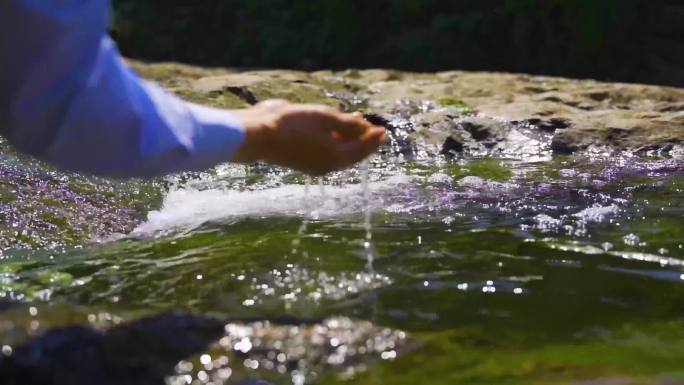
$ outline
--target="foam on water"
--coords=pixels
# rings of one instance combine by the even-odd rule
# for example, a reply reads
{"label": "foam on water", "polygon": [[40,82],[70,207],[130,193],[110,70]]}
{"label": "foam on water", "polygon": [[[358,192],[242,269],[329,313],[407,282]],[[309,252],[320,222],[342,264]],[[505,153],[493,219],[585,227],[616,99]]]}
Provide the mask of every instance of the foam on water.
{"label": "foam on water", "polygon": [[617,205],[613,204],[607,206],[603,206],[599,204],[595,204],[576,213],[572,215],[586,222],[602,222],[608,217],[612,215],[616,215],[620,209]]}
{"label": "foam on water", "polygon": [[[252,191],[244,191],[217,189],[198,190],[191,187],[173,189],[166,195],[161,209],[149,213],[147,221],[136,228],[131,235],[138,236],[150,235],[167,230],[182,229],[192,229],[208,222],[220,222],[242,217],[305,216],[310,208],[315,208],[317,218],[333,218],[351,214],[360,213],[364,210],[363,201],[363,191],[361,183],[326,187],[326,195],[310,194],[306,200],[308,187],[304,185],[285,184],[274,188]],[[368,183],[368,191],[375,197],[368,202],[369,211],[379,210],[386,206],[383,196],[391,195],[391,191],[401,191],[401,186],[410,183],[411,177],[402,174],[398,174],[381,181]]]}

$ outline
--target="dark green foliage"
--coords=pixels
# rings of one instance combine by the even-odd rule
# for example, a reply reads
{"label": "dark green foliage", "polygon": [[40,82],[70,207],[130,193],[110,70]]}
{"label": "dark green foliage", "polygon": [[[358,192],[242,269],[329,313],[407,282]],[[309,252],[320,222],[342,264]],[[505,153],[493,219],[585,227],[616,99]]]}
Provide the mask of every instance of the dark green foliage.
{"label": "dark green foliage", "polygon": [[684,14],[684,8],[675,1],[653,2],[642,0],[461,0],[457,1],[435,0],[329,0],[307,1],[276,0],[242,1],[233,0],[167,1],[114,0],[113,34],[127,55],[156,60],[174,60],[209,65],[251,67],[282,67],[304,69],[362,67],[388,67],[417,70],[460,69],[499,70],[634,81],[646,81],[675,84],[684,82],[682,50],[675,50],[684,31],[676,22],[678,14]]}

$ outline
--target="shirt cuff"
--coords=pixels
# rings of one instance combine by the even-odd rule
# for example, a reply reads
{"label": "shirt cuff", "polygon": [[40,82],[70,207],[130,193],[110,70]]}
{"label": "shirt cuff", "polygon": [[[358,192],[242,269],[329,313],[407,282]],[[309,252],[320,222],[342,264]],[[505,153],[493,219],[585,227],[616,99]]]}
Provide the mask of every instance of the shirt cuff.
{"label": "shirt cuff", "polygon": [[227,110],[208,107],[188,102],[188,108],[195,121],[197,129],[193,138],[192,154],[187,168],[193,170],[204,170],[213,166],[233,160],[235,153],[244,141],[245,137],[245,128],[235,114]]}

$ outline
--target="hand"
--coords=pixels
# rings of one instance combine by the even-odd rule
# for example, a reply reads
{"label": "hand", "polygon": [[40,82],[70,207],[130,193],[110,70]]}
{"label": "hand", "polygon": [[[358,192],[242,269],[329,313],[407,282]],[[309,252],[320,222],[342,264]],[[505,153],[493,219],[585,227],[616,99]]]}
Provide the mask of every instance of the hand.
{"label": "hand", "polygon": [[294,104],[279,100],[268,100],[248,109],[234,111],[246,129],[246,139],[235,155],[234,161],[246,163],[261,161],[288,167],[313,175],[319,175],[349,167],[370,155],[387,139],[384,128],[372,125],[359,114],[350,114],[342,113],[331,107],[320,105]]}

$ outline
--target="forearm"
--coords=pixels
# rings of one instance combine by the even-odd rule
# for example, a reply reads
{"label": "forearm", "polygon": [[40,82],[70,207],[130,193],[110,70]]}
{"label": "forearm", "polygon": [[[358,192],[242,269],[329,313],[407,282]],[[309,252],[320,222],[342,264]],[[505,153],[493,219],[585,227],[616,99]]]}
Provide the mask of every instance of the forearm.
{"label": "forearm", "polygon": [[113,42],[106,35],[108,0],[94,0],[74,2],[59,0],[6,0],[0,15],[0,69],[0,132],[20,150],[67,169],[108,176],[155,176],[184,170],[203,170],[219,163],[232,160],[243,162],[264,161],[317,175],[351,166],[376,150],[385,138],[384,129],[373,126],[358,115],[343,114],[333,108],[317,105],[291,105],[281,101],[268,101],[243,111],[218,110],[187,103],[138,78],[123,62]]}
{"label": "forearm", "polygon": [[[106,1],[97,0],[71,6],[59,1],[40,2],[11,0],[6,13],[0,17],[1,51],[17,54],[0,58],[0,130],[20,150],[67,169],[101,175],[128,176],[152,176],[187,170],[201,170],[231,159],[244,138],[243,126],[234,113],[189,104],[140,79],[123,63],[115,46],[106,35]],[[28,48],[23,47],[15,28],[21,28],[13,19],[23,19],[35,24],[24,39]]]}

